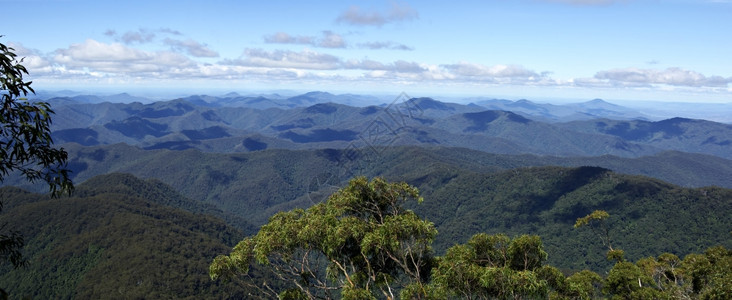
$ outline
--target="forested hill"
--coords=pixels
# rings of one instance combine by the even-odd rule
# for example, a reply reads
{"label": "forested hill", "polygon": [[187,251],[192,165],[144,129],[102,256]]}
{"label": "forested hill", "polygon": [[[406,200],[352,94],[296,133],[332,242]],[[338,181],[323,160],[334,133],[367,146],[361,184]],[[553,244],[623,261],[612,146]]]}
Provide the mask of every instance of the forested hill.
{"label": "forested hill", "polygon": [[215,205],[199,201],[193,200],[182,195],[170,186],[155,178],[144,180],[139,179],[131,174],[123,173],[110,173],[108,174],[96,176],[84,182],[80,189],[76,190],[74,195],[78,197],[85,198],[108,194],[120,194],[137,197],[151,202],[160,205],[183,209],[191,213],[211,215],[222,219],[227,223],[241,230],[247,234],[257,231],[257,227],[248,222],[241,216],[219,209]]}
{"label": "forested hill", "polygon": [[439,233],[435,241],[437,253],[457,243],[463,243],[476,233],[537,234],[542,237],[551,265],[576,270],[587,268],[601,270],[612,265],[604,259],[607,249],[592,232],[572,229],[576,219],[596,210],[604,210],[610,213],[610,235],[615,248],[624,250],[627,257],[633,260],[666,252],[682,257],[688,253],[701,252],[708,247],[716,245],[732,246],[730,231],[732,227],[732,190],[713,187],[692,189],[680,187],[646,177],[623,175],[598,167],[565,168],[559,167],[537,167],[517,169],[489,174],[444,171],[444,175],[427,178],[420,185],[425,191],[423,204],[413,207],[419,215],[435,223]]}
{"label": "forested hill", "polygon": [[227,224],[223,220],[207,215],[190,213],[184,209],[199,211],[206,207],[183,197],[157,182],[143,181],[127,175],[114,174],[93,179],[79,186],[73,197],[56,199],[10,187],[0,188],[0,196],[5,206],[0,218],[0,224],[7,222],[11,228],[23,234],[26,242],[23,253],[29,264],[23,268],[12,270],[10,265],[3,265],[0,271],[0,283],[13,298],[54,299],[80,298],[85,299],[117,298],[122,299],[159,299],[244,298],[246,293],[238,287],[211,281],[207,274],[209,261],[217,255],[225,252],[243,237],[243,233]]}
{"label": "forested hill", "polygon": [[[234,224],[235,218],[243,218],[249,223],[261,225],[275,212],[296,207],[305,207],[324,198],[333,189],[328,186],[341,186],[354,175],[381,176],[417,184],[425,178],[439,176],[444,169],[457,173],[466,172],[488,173],[527,166],[599,166],[620,173],[649,176],[685,187],[718,186],[732,188],[732,162],[713,156],[675,152],[667,152],[652,156],[637,158],[623,158],[610,156],[569,158],[528,155],[499,155],[461,148],[431,147],[393,147],[376,150],[367,148],[357,152],[337,149],[307,150],[268,150],[237,154],[201,152],[193,149],[182,151],[160,150],[145,150],[122,144],[92,147],[69,144],[67,148],[74,181],[81,183],[95,176],[116,172],[130,173],[139,178],[154,178],[168,185],[188,198],[208,204],[196,211],[214,214]],[[3,184],[30,188],[25,182],[9,178]],[[212,206],[225,212],[221,214],[208,211]],[[35,191],[45,191],[46,187],[41,185]],[[420,186],[425,189],[437,188],[430,186]],[[247,225],[235,225],[245,229]]]}
{"label": "forested hill", "polygon": [[[141,180],[126,174],[112,174],[93,178],[80,185],[72,198],[54,199],[10,187],[0,188],[0,196],[6,205],[0,221],[10,223],[26,237],[25,255],[30,263],[28,267],[16,270],[4,269],[0,281],[12,295],[27,295],[36,298],[97,298],[111,295],[134,298],[210,298],[244,297],[237,285],[212,282],[207,276],[207,267],[214,256],[226,252],[245,235],[217,218],[187,211],[218,211],[210,206],[186,199],[156,180]],[[551,264],[567,270],[592,269],[600,272],[609,266],[604,257],[605,249],[590,231],[572,229],[575,219],[599,208],[610,212],[611,237],[616,248],[623,249],[630,260],[669,251],[681,257],[717,244],[732,247],[729,235],[732,219],[727,213],[732,209],[732,190],[713,187],[688,189],[645,177],[618,174],[599,167],[533,167],[494,172],[453,168],[433,161],[431,167],[412,173],[402,171],[399,179],[395,178],[397,166],[381,172],[389,180],[405,180],[420,188],[425,201],[412,207],[419,216],[435,223],[439,233],[434,244],[436,254],[441,255],[447,247],[464,242],[475,233],[538,234],[542,237]],[[241,197],[239,207],[252,207]]]}

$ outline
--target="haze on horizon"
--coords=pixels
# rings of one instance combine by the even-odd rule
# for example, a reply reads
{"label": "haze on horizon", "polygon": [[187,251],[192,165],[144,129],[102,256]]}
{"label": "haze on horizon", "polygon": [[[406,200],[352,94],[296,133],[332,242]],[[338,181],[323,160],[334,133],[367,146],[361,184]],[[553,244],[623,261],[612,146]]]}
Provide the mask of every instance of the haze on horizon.
{"label": "haze on horizon", "polygon": [[5,11],[16,12],[5,17],[6,24],[18,24],[1,30],[0,42],[12,46],[24,60],[36,90],[131,91],[183,90],[258,91],[274,90],[325,91],[336,93],[398,94],[403,91],[413,95],[507,97],[537,99],[601,99],[717,103],[732,103],[732,39],[727,38],[732,24],[732,1],[716,0],[556,0],[468,1],[457,5],[441,1],[333,1],[309,3],[282,1],[128,1],[46,0],[34,1],[6,0],[1,3]]}

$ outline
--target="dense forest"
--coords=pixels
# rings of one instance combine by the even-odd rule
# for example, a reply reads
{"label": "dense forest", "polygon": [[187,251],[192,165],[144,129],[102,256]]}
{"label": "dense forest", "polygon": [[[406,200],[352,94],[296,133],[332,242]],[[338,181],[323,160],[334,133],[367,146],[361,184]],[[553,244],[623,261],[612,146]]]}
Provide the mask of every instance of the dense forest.
{"label": "dense forest", "polygon": [[[237,297],[252,290],[240,278],[228,283],[207,279],[207,266],[215,256],[227,253],[243,236],[255,234],[258,227],[224,213],[211,205],[188,199],[156,179],[142,180],[127,174],[112,174],[95,177],[78,186],[74,196],[58,199],[9,187],[2,188],[1,199],[5,205],[0,222],[14,224],[25,235],[26,243],[23,252],[29,264],[19,270],[6,265],[0,280],[11,295],[26,295],[35,298],[97,298],[112,295],[163,298]],[[431,244],[434,256],[447,255],[452,247],[468,242],[477,233],[502,234],[512,238],[527,234],[541,236],[542,248],[549,256],[542,261],[570,275],[585,269],[604,275],[614,264],[604,259],[606,251],[591,230],[572,229],[577,218],[597,209],[611,212],[607,222],[614,245],[625,251],[625,257],[633,261],[667,252],[682,258],[691,253],[701,253],[716,245],[732,248],[728,228],[732,228],[732,220],[727,212],[731,209],[732,190],[712,187],[692,189],[683,188],[649,178],[619,174],[597,167],[564,168],[556,167],[534,167],[487,173],[458,173],[439,168],[426,176],[409,180],[422,190],[423,203],[406,202],[403,207],[414,210],[417,216],[430,222],[437,232]]]}
{"label": "dense forest", "polygon": [[24,235],[26,245],[23,250],[27,266],[16,269],[3,264],[0,281],[13,298],[53,299],[76,298],[98,299],[105,298],[241,298],[245,296],[243,289],[230,285],[222,285],[207,278],[207,266],[211,257],[226,251],[230,245],[242,237],[243,233],[220,219],[201,213],[206,208],[153,181],[143,181],[127,175],[113,174],[96,178],[88,183],[80,185],[73,197],[53,199],[46,195],[29,193],[12,187],[0,189],[0,196],[5,205],[0,222],[11,224]]}
{"label": "dense forest", "polygon": [[[432,241],[438,233],[434,225],[403,206],[407,202],[423,202],[417,189],[404,183],[389,183],[379,178],[370,180],[360,177],[350,181],[349,185],[331,195],[328,200],[308,208],[277,213],[256,234],[239,242],[228,256],[220,255],[210,265],[212,279],[246,276],[245,283],[258,290],[261,297],[289,299],[394,299],[397,294],[403,299],[526,299],[587,299],[605,295],[614,299],[646,299],[679,298],[725,299],[732,297],[732,251],[720,246],[707,249],[703,254],[688,254],[682,259],[670,252],[641,259],[634,263],[626,260],[624,251],[610,238],[611,229],[607,228],[608,213],[599,209],[575,220],[574,228],[589,227],[607,248],[607,259],[615,263],[604,276],[589,270],[565,272],[545,263],[548,255],[539,236],[522,234],[512,238],[503,234],[476,233],[466,243],[450,247],[443,256],[433,256]],[[281,286],[272,286],[265,278],[249,276],[251,265],[258,265],[273,271],[279,277]],[[597,173],[597,170],[577,169],[578,173]]]}

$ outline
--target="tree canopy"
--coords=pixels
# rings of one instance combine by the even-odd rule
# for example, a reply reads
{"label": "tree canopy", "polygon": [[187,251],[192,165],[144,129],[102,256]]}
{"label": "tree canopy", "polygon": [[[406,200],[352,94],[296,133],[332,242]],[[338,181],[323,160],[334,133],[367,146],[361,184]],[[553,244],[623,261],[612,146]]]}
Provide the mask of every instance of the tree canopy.
{"label": "tree canopy", "polygon": [[427,279],[433,260],[431,246],[436,231],[432,223],[421,219],[412,211],[404,209],[402,205],[405,201],[421,201],[416,189],[404,183],[389,183],[379,178],[369,181],[362,176],[350,181],[349,185],[330,196],[326,202],[317,204],[305,210],[301,209],[278,213],[254,236],[245,239],[235,246],[230,255],[217,257],[210,266],[210,274],[213,279],[230,278],[239,274],[247,274],[250,264],[255,262],[275,271],[276,276],[283,280],[285,290],[276,291],[272,283],[258,282],[252,286],[263,286],[262,292],[271,296],[302,298],[320,298],[367,299],[379,296],[393,299],[398,291],[407,286],[420,290]]}
{"label": "tree canopy", "polygon": [[[569,275],[555,267],[545,264],[548,256],[539,236],[523,234],[512,238],[503,234],[476,233],[464,244],[457,244],[449,248],[443,257],[432,256],[431,244],[437,232],[432,224],[401,206],[409,200],[421,201],[417,189],[405,183],[390,183],[380,178],[369,180],[358,176],[323,202],[306,209],[296,209],[274,215],[256,234],[239,242],[228,256],[220,255],[209,265],[211,279],[244,279],[238,282],[260,290],[262,298],[299,299],[589,299],[604,297],[616,299],[729,299],[732,274],[732,252],[721,246],[710,248],[703,254],[689,254],[682,260],[670,252],[632,262],[624,260],[621,250],[611,248],[607,212],[598,210],[576,220],[575,227],[589,226],[609,250],[607,258],[616,262],[605,277],[586,269]],[[269,271],[272,275],[252,274],[251,268]]]}

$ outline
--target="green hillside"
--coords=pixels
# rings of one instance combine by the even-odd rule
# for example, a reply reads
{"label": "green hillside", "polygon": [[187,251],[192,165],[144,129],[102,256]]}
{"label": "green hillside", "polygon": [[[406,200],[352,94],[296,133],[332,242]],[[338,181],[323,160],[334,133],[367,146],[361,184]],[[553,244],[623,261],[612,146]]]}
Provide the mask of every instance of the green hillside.
{"label": "green hillside", "polygon": [[145,181],[118,174],[93,179],[79,186],[75,195],[71,198],[51,199],[44,195],[29,193],[13,187],[0,188],[0,197],[5,204],[0,220],[23,234],[26,242],[23,253],[29,264],[25,267],[13,270],[9,265],[3,265],[0,271],[0,285],[14,298],[29,297],[35,299],[139,299],[162,298],[217,299],[231,297],[244,298],[244,291],[234,285],[221,285],[210,280],[207,275],[208,262],[216,255],[226,251],[243,236],[242,232],[211,216],[196,214],[166,205],[185,206],[189,209],[199,210],[201,205],[188,200],[156,182]]}
{"label": "green hillside", "polygon": [[[461,148],[435,147],[409,147],[303,150],[267,150],[244,153],[208,153],[191,149],[183,151],[161,150],[146,150],[123,144],[106,146],[84,147],[77,144],[67,144],[70,164],[76,182],[83,182],[95,176],[116,172],[129,173],[140,178],[154,178],[168,185],[188,198],[206,203],[227,213],[225,214],[209,213],[219,216],[232,223],[236,217],[261,226],[275,212],[298,207],[306,207],[328,195],[329,186],[340,186],[355,175],[384,176],[394,180],[403,180],[427,190],[436,188],[442,182],[429,182],[428,178],[450,176],[441,173],[458,174],[468,172],[488,173],[515,168],[533,166],[599,166],[620,173],[649,176],[685,187],[717,186],[732,188],[732,162],[722,158],[706,155],[677,152],[665,152],[657,155],[638,158],[623,158],[611,156],[591,157],[558,157],[527,155],[502,155]],[[46,187],[40,185],[34,189],[22,180],[9,178],[3,183],[43,192]],[[237,227],[250,231],[239,219]]]}
{"label": "green hillside", "polygon": [[[626,251],[626,256],[632,260],[667,252],[682,256],[694,252],[699,253],[714,245],[732,246],[729,232],[731,228],[732,190],[714,187],[688,189],[645,177],[618,174],[599,167],[534,167],[495,171],[496,168],[507,168],[515,162],[504,161],[470,167],[441,160],[444,156],[429,152],[420,156],[421,164],[411,167],[412,161],[396,162],[419,153],[418,149],[409,151],[384,153],[385,160],[393,163],[374,163],[370,165],[372,172],[403,178],[420,189],[425,202],[411,206],[420,217],[434,223],[438,231],[434,244],[436,255],[442,255],[447,248],[466,241],[476,233],[537,234],[542,238],[550,264],[571,272],[586,268],[603,272],[612,265],[604,259],[605,249],[591,232],[571,228],[576,219],[598,208],[610,212],[611,237],[615,246]],[[111,174],[92,178],[81,184],[72,198],[55,199],[10,187],[0,188],[0,196],[5,205],[0,221],[10,223],[26,237],[24,253],[30,264],[25,268],[13,270],[8,266],[1,270],[0,283],[10,294],[37,298],[243,298],[241,285],[212,282],[207,276],[207,267],[213,257],[227,252],[245,235],[221,220],[201,213],[223,214],[211,205],[187,199],[157,180],[141,180],[127,174]],[[327,152],[292,152],[264,151],[257,160],[260,172],[247,174],[259,180],[244,186],[251,188],[277,173],[283,181],[292,170],[279,168],[267,169],[267,156],[288,154],[282,164],[300,163],[304,158],[327,157]],[[256,208],[260,203],[239,202],[240,209],[249,209],[250,221],[256,223],[271,211],[284,211],[288,205],[308,205],[300,195],[296,200],[264,208]],[[241,199],[285,199],[276,189],[265,186],[272,194],[258,195],[242,190]],[[292,177],[307,178],[302,171]],[[195,151],[185,151],[186,155],[200,155]],[[312,168],[313,173],[322,169]]]}
{"label": "green hillside", "polygon": [[539,167],[535,168],[521,168],[492,174],[466,173],[453,174],[445,184],[439,185],[434,178],[428,185],[435,187],[423,193],[424,204],[413,207],[419,215],[435,223],[439,233],[435,241],[435,247],[438,253],[457,243],[465,243],[474,233],[537,234],[543,238],[551,265],[576,270],[587,268],[597,270],[609,267],[610,263],[602,264],[606,250],[590,232],[573,230],[575,220],[595,210],[606,210],[610,215],[611,237],[615,246],[626,251],[626,256],[633,260],[666,252],[673,253],[680,257],[693,252],[699,253],[708,247],[721,244],[728,248],[732,246],[732,238],[729,233],[732,228],[732,190],[713,187],[692,189],[680,187],[646,177],[617,174],[599,167],[564,168],[560,167]]}

